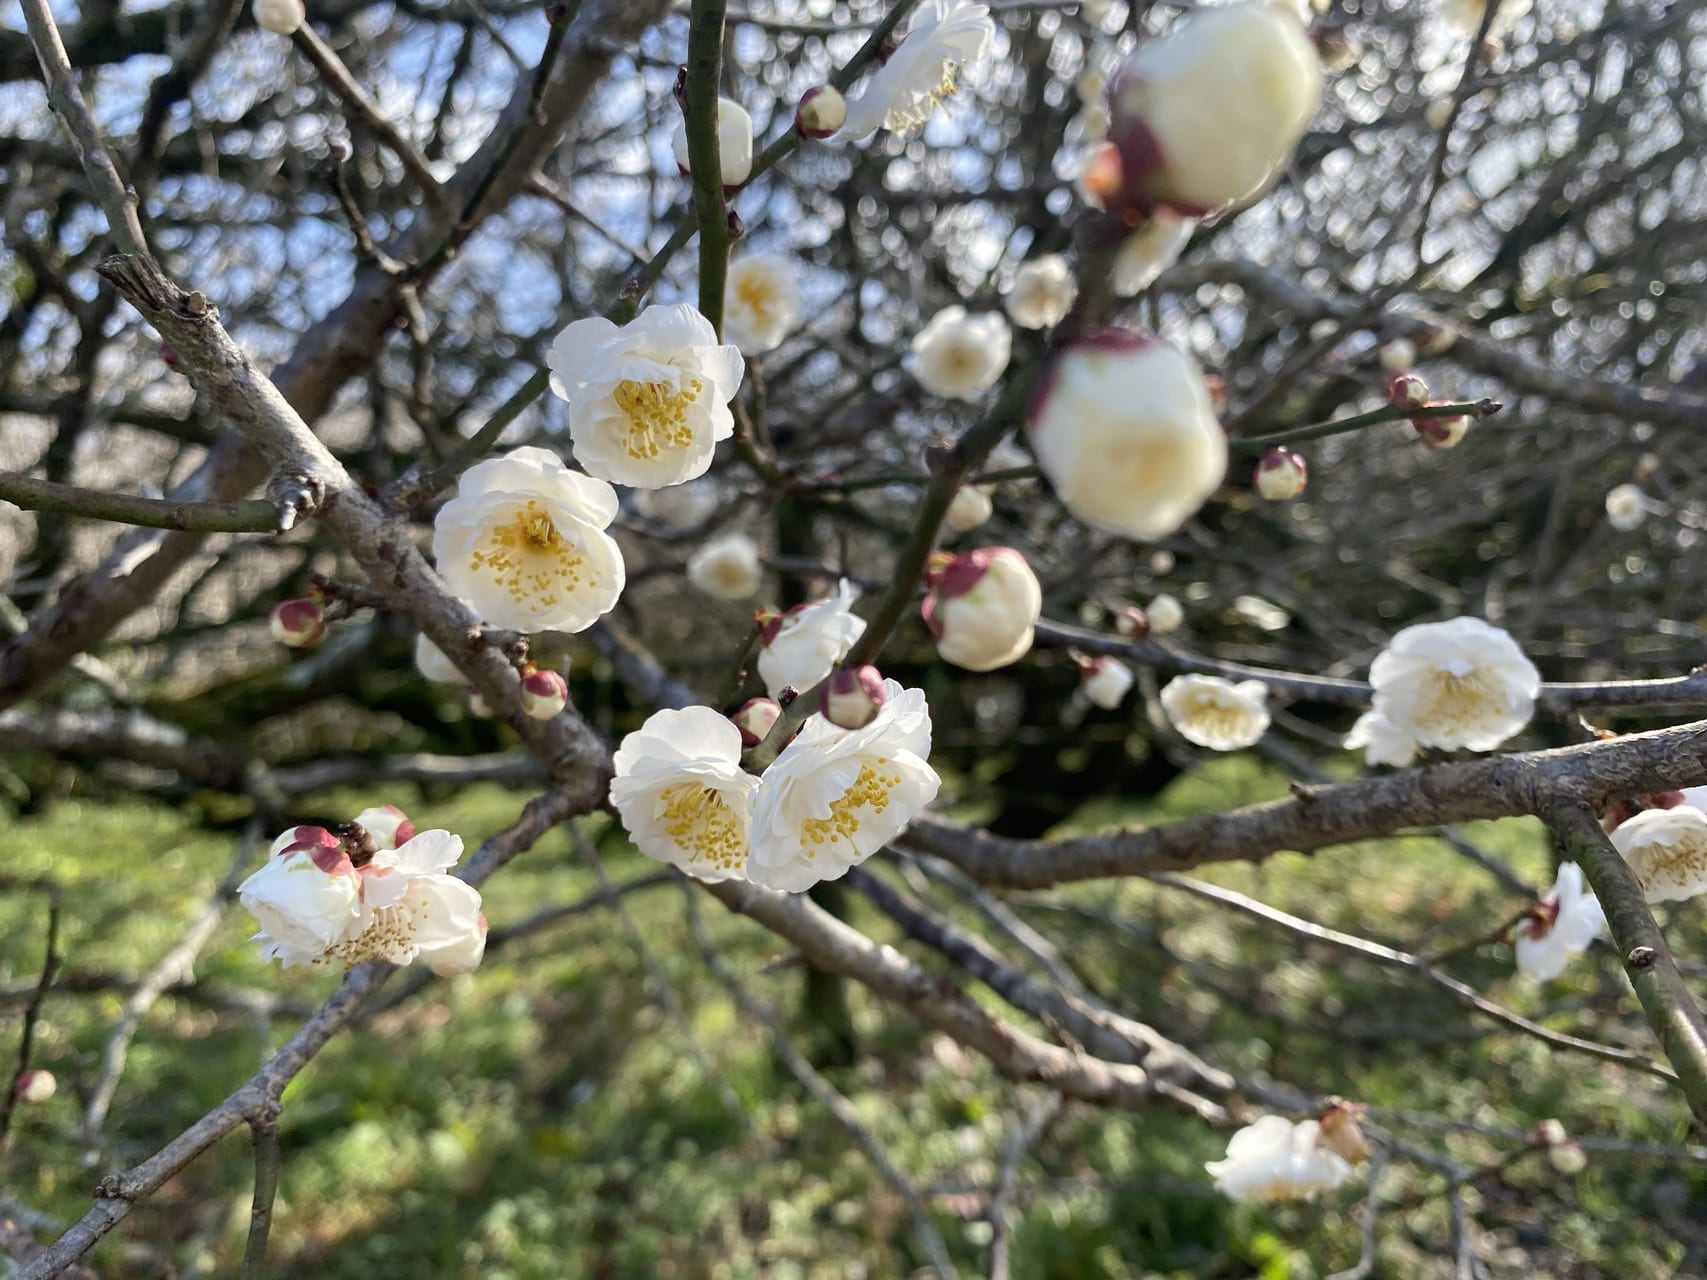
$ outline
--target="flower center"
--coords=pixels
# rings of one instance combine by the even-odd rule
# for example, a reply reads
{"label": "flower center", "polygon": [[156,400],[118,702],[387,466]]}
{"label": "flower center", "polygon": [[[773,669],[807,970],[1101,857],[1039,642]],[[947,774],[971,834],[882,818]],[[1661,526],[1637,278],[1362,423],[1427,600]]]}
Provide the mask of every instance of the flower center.
{"label": "flower center", "polygon": [[703,390],[703,383],[698,378],[688,378],[678,388],[667,382],[640,382],[626,379],[618,384],[611,396],[629,423],[624,442],[625,451],[634,460],[656,459],[664,448],[687,448],[693,444],[694,434],[688,419],[688,411]]}
{"label": "flower center", "polygon": [[[874,813],[881,813],[888,807],[890,794],[901,781],[900,772],[888,767],[888,759],[881,757],[873,757],[862,761],[862,767],[853,784],[831,805],[829,817],[808,819],[802,823],[803,843],[815,846],[838,843],[844,836],[850,840],[860,827],[860,811],[867,808]],[[803,850],[809,858],[815,856],[815,848],[808,847]]]}
{"label": "flower center", "polygon": [[740,281],[736,289],[736,294],[741,304],[754,313],[755,318],[762,323],[768,318],[772,302],[772,292],[767,283],[761,279],[749,275]]}
{"label": "flower center", "polygon": [[1461,660],[1454,660],[1433,672],[1425,684],[1414,715],[1414,722],[1432,736],[1455,739],[1478,727],[1497,703],[1497,687],[1493,679]]}
{"label": "flower center", "polygon": [[1632,848],[1627,858],[1645,890],[1650,891],[1659,884],[1669,884],[1683,890],[1693,890],[1707,878],[1707,829],[1699,833],[1691,831],[1669,841],[1653,841]]}
{"label": "flower center", "polygon": [[1226,702],[1212,694],[1200,694],[1192,700],[1187,709],[1189,719],[1194,724],[1218,737],[1232,737],[1241,736],[1246,724],[1247,710],[1240,705]]}
{"label": "flower center", "polygon": [[333,944],[313,962],[341,961],[347,968],[372,959],[383,959],[400,964],[408,963],[415,954],[414,935],[418,929],[418,917],[431,909],[426,895],[416,898],[409,892],[403,898],[389,906],[372,911],[368,925],[359,934]]}
{"label": "flower center", "polygon": [[665,833],[690,855],[690,862],[706,862],[723,871],[737,871],[744,866],[748,851],[748,843],[739,821],[719,790],[694,782],[685,782],[667,789],[661,794],[665,804],[663,815]]}
{"label": "flower center", "polygon": [[490,528],[470,557],[470,569],[492,575],[518,605],[528,598],[536,598],[539,609],[553,609],[567,592],[596,583],[596,577],[587,571],[587,563],[579,548],[559,531],[548,513],[540,510],[535,499],[529,499],[511,518]]}

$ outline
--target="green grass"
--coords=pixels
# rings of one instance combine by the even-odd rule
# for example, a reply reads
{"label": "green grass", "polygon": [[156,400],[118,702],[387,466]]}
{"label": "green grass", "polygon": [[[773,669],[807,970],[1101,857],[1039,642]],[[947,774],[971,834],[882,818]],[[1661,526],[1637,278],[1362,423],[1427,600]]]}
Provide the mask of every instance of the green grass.
{"label": "green grass", "polygon": [[[627,899],[713,1065],[744,1105],[746,1123],[730,1115],[694,1061],[682,1032],[647,995],[646,971],[610,912],[585,914],[496,951],[476,976],[438,983],[335,1040],[287,1091],[281,1125],[285,1159],[272,1254],[275,1275],[297,1277],[826,1277],[907,1275],[920,1265],[903,1207],[835,1122],[789,1078],[698,957],[673,886]],[[1493,1127],[1558,1116],[1573,1133],[1669,1144],[1686,1140],[1685,1111],[1658,1082],[1502,1032],[1413,980],[1166,888],[1123,881],[1013,899],[1021,913],[1059,939],[1086,982],[1118,1006],[1197,1046],[1235,1074]],[[1168,1106],[1132,1114],[1069,1108],[1026,1165],[1012,1257],[1015,1277],[1320,1277],[1357,1260],[1362,1182],[1319,1206],[1234,1207],[1213,1194],[1201,1165],[1224,1151],[1226,1135]],[[142,971],[169,946],[229,866],[235,837],[198,828],[185,810],[67,800],[9,830],[8,872],[52,876],[65,888],[63,936],[69,978]],[[832,1076],[911,1179],[936,1189],[931,1211],[960,1265],[981,1273],[988,1232],[980,1206],[1027,1096],[936,1034],[855,991],[852,1004],[865,1056]],[[1534,1155],[1467,1191],[1493,1275],[1642,1277],[1673,1274],[1685,1254],[1661,1221],[1707,1193],[1698,1165],[1605,1154],[1577,1178],[1560,1178]],[[1440,950],[1487,935],[1522,904],[1445,845],[1418,837],[1208,869],[1203,877],[1299,915],[1413,950]],[[141,1027],[109,1125],[111,1164],[141,1159],[238,1085],[296,1020],[263,1024],[188,992],[161,998]],[[37,1059],[60,1077],[59,1097],[23,1111],[0,1180],[15,1199],[64,1221],[84,1211],[96,1173],[82,1165],[74,1121],[122,996],[66,990],[49,999]],[[233,1135],[135,1212],[93,1256],[102,1275],[233,1274],[247,1220],[248,1144]],[[1453,957],[1449,969],[1487,994],[1564,1030],[1644,1048],[1649,1040],[1609,954],[1589,957],[1542,991],[1512,979],[1509,948],[1489,942]],[[1448,1228],[1436,1171],[1404,1163],[1386,1172],[1379,1277],[1442,1276]],[[1110,805],[1078,815],[1075,827],[1164,818],[1281,794],[1284,781],[1235,758],[1181,780],[1148,805]],[[317,1001],[336,986],[336,974],[262,966],[234,908],[195,967],[200,987]],[[497,926],[596,887],[559,831],[489,883],[486,912]],[[344,815],[376,800],[399,799],[422,826],[446,825],[474,844],[512,819],[522,797],[484,786],[447,799],[349,792],[315,798],[303,817]],[[786,946],[709,902],[701,907],[729,963],[785,1012],[797,1004],[799,969],[763,970]],[[39,895],[0,899],[0,981],[23,982],[39,970],[45,912]],[[1471,835],[1534,884],[1550,879],[1547,847],[1533,823],[1480,826]],[[1511,1144],[1387,1123],[1403,1140],[1478,1166],[1512,1150]],[[653,869],[605,828],[600,844],[617,880]],[[1698,962],[1699,913],[1685,908],[1670,927]],[[853,920],[888,942],[894,934],[856,901]],[[14,1005],[0,1023],[8,1056],[18,1022]]]}

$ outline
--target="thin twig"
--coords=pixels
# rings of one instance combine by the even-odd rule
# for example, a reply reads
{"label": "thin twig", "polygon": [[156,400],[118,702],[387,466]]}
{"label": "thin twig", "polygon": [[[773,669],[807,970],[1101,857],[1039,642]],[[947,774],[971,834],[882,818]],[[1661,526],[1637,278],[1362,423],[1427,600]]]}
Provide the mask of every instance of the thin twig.
{"label": "thin twig", "polygon": [[279,531],[280,516],[272,503],[263,499],[191,502],[156,498],[97,490],[41,479],[9,471],[0,471],[0,499],[23,509],[90,519],[99,519],[143,527],[184,531],[274,533]]}
{"label": "thin twig", "polygon": [[43,893],[47,900],[47,918],[42,969],[24,1011],[19,1040],[16,1070],[6,1082],[4,1095],[0,1097],[0,1158],[5,1154],[22,1082],[30,1067],[36,1034],[46,997],[61,963],[58,945],[62,892],[60,886],[53,879],[23,882],[9,882],[7,887],[34,889]]}
{"label": "thin twig", "polygon": [[277,1123],[277,1105],[250,1119],[255,1170],[250,1222],[239,1280],[259,1280],[265,1274],[265,1260],[278,1184],[281,1159]]}

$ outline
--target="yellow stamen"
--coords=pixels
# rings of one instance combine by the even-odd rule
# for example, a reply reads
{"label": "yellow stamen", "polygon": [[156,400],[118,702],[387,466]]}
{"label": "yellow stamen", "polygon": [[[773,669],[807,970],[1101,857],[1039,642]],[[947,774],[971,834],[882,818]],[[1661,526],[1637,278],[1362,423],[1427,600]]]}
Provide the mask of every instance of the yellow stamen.
{"label": "yellow stamen", "polygon": [[623,379],[611,395],[629,423],[624,443],[626,454],[637,460],[656,459],[664,448],[688,448],[694,443],[694,433],[687,413],[703,389],[703,384],[698,378],[688,378],[677,388],[666,382],[640,382]]}
{"label": "yellow stamen", "polygon": [[738,820],[719,791],[696,782],[685,782],[665,790],[664,830],[690,857],[690,863],[707,862],[722,872],[738,871],[744,866],[748,851],[747,841]]}
{"label": "yellow stamen", "polygon": [[[888,766],[887,758],[875,757],[863,761],[861,769],[853,784],[831,806],[829,817],[824,819],[807,819],[802,823],[803,843],[817,846],[825,843],[836,844],[845,836],[850,840],[860,827],[860,810],[867,809],[874,813],[882,813],[888,806],[890,793],[901,782],[901,774]],[[815,849],[808,847],[803,850],[809,858],[815,856]]]}
{"label": "yellow stamen", "polygon": [[585,556],[556,527],[549,514],[539,509],[535,499],[529,499],[511,520],[489,529],[470,557],[471,569],[492,574],[517,604],[532,598],[543,610],[555,607],[564,595],[581,587],[596,585],[596,575],[589,572]]}

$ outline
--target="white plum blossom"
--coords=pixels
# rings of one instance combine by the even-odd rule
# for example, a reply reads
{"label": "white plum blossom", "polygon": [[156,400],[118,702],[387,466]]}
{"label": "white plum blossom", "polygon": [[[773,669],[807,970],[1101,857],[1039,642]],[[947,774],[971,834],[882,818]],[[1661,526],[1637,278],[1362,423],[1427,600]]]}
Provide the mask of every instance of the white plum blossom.
{"label": "white plum blossom", "polygon": [[855,141],[868,137],[881,127],[898,134],[921,128],[944,98],[954,96],[962,68],[983,58],[991,46],[995,28],[987,6],[974,0],[929,0],[915,13],[905,37],[876,72],[869,77],[860,96],[848,102],[842,136]]}
{"label": "white plum blossom", "polygon": [[1016,325],[1029,329],[1045,329],[1054,326],[1066,315],[1077,295],[1078,289],[1066,257],[1059,254],[1049,254],[1022,263],[1004,300],[1007,313]]}
{"label": "white plum blossom", "polygon": [[42,1069],[31,1069],[23,1072],[16,1077],[13,1087],[18,1100],[30,1104],[40,1104],[53,1098],[57,1092],[57,1081],[52,1072]]}
{"label": "white plum blossom", "polygon": [[748,599],[757,593],[762,583],[762,568],[758,546],[750,536],[737,532],[723,535],[705,544],[690,559],[687,566],[688,581],[698,590],[717,599],[732,601]]}
{"label": "white plum blossom", "polygon": [[1627,483],[1616,486],[1606,494],[1604,506],[1609,525],[1618,532],[1632,532],[1643,524],[1649,512],[1647,497],[1638,485]]}
{"label": "white plum blossom", "polygon": [[[376,958],[404,966],[418,958],[431,965],[467,952],[470,936],[482,929],[479,892],[445,872],[460,858],[463,847],[461,838],[441,829],[412,834],[401,813],[388,838],[408,837],[391,848],[375,837],[372,841],[343,840],[322,828],[303,826],[290,829],[276,840],[264,864],[239,887],[239,899],[262,928],[256,935],[264,959],[279,959],[286,965],[339,961],[350,965]],[[363,811],[374,828],[384,829],[384,810]]]}
{"label": "white plum blossom", "polygon": [[953,305],[940,310],[912,340],[914,375],[926,391],[938,396],[972,401],[978,399],[995,384],[1007,367],[1011,352],[1012,334],[1007,322],[996,311],[970,315],[963,306]]}
{"label": "white plum blossom", "polygon": [[761,779],[741,770],[742,732],[729,719],[708,707],[659,710],[623,739],[615,754],[610,798],[635,846],[646,856],[671,864],[702,880],[713,881],[742,877],[746,871],[753,804]]}
{"label": "white plum blossom", "polygon": [[1489,3],[1497,4],[1497,10],[1488,31],[1489,39],[1503,40],[1521,19],[1530,12],[1533,0],[1438,0],[1438,15],[1442,23],[1462,37],[1473,37],[1479,29]]}
{"label": "white plum blossom", "polygon": [[957,491],[944,516],[944,524],[953,532],[967,532],[987,522],[993,514],[993,501],[984,488],[976,485],[964,485]]}
{"label": "white plum blossom", "polygon": [[1411,765],[1416,758],[1418,745],[1412,736],[1379,712],[1369,711],[1361,715],[1345,738],[1344,745],[1347,750],[1364,749],[1366,762],[1370,765],[1386,765],[1403,768]]}
{"label": "white plum blossom", "polygon": [[[725,187],[739,186],[750,176],[753,153],[753,128],[751,116],[739,103],[721,96],[718,100],[718,115],[717,126],[721,179]],[[691,167],[685,118],[678,119],[671,136],[672,155],[678,168],[684,175],[691,174]]]}
{"label": "white plum blossom", "polygon": [[954,557],[931,574],[931,588],[921,607],[922,618],[936,639],[938,652],[946,661],[970,671],[985,672],[1011,664],[1030,650],[1042,606],[1042,588],[1024,556],[1010,547],[982,548]]}
{"label": "white plum blossom", "polygon": [[590,475],[615,483],[646,489],[677,485],[702,475],[710,468],[716,443],[732,436],[735,422],[728,406],[746,373],[743,358],[735,346],[720,343],[710,322],[689,304],[651,306],[621,327],[600,316],[571,322],[557,337],[548,356],[553,392],[569,403],[570,434],[576,458]]}
{"label": "white plum blossom", "polygon": [[1196,217],[1259,194],[1287,162],[1319,104],[1324,82],[1320,60],[1295,12],[1266,0],[1238,0],[1191,10],[1165,37],[1142,41],[1111,81],[1109,137],[1120,150],[1120,190],[1125,206],[1144,213],[1165,206]]}
{"label": "white plum blossom", "polygon": [[473,466],[461,476],[455,496],[441,508],[434,523],[433,554],[448,587],[493,626],[518,631],[582,631],[613,607],[626,582],[621,550],[605,530],[617,513],[616,493],[606,482],[568,469],[556,455],[540,448],[524,447]]}
{"label": "white plum blossom", "polygon": [[1352,1166],[1323,1142],[1317,1119],[1295,1123],[1271,1114],[1236,1132],[1230,1141],[1225,1159],[1205,1164],[1206,1171],[1215,1179],[1216,1189],[1232,1200],[1264,1202],[1292,1199],[1312,1199],[1318,1192],[1337,1189],[1353,1174]]}
{"label": "white plum blossom", "polygon": [[730,263],[727,273],[723,321],[725,337],[748,357],[773,350],[798,326],[802,298],[796,278],[798,269],[796,261],[783,254],[754,254],[741,256]]}
{"label": "white plum blossom", "polygon": [[1067,348],[1046,371],[1029,419],[1030,440],[1039,466],[1071,513],[1089,525],[1133,538],[1156,539],[1175,532],[1218,487],[1227,469],[1227,439],[1217,421],[1203,373],[1189,356],[1158,338],[1111,329]]}
{"label": "white plum blossom", "polygon": [[292,35],[300,28],[306,17],[303,0],[254,0],[253,11],[257,25],[265,30],[279,34]]}
{"label": "white plum blossom", "polygon": [[1537,981],[1548,981],[1562,973],[1570,956],[1581,952],[1600,935],[1605,925],[1604,913],[1594,894],[1586,891],[1583,873],[1577,863],[1560,864],[1553,888],[1516,928],[1514,941],[1516,965],[1520,972]]}
{"label": "white plum blossom", "polygon": [[869,725],[853,731],[837,728],[819,715],[812,716],[766,772],[755,806],[747,874],[754,883],[796,893],[824,880],[837,879],[887,845],[936,797],[941,781],[928,762],[931,746],[931,721],[924,693],[886,680],[884,704]]}
{"label": "white plum blossom", "polygon": [[1096,706],[1108,710],[1116,709],[1127,695],[1136,679],[1129,665],[1111,657],[1103,656],[1095,659],[1085,666],[1081,673],[1081,688],[1088,700]]}
{"label": "white plum blossom", "polygon": [[818,602],[796,606],[772,619],[762,631],[757,667],[771,697],[777,698],[785,687],[803,693],[827,677],[865,631],[866,622],[850,612],[858,593],[845,578],[832,596]]}
{"label": "white plum blossom", "polygon": [[1402,629],[1372,664],[1373,710],[1418,744],[1443,749],[1492,750],[1524,728],[1532,716],[1541,678],[1538,672],[1508,633],[1477,618],[1462,617],[1446,621],[1421,624]]}
{"label": "white plum blossom", "polygon": [[1610,841],[1630,866],[1643,887],[1648,903],[1684,900],[1707,891],[1707,812],[1687,802],[1670,808],[1649,808],[1625,820],[1610,833]]}
{"label": "white plum blossom", "polygon": [[1160,209],[1125,239],[1113,265],[1113,287],[1117,296],[1132,297],[1142,292],[1179,259],[1199,224],[1197,219],[1182,216],[1170,210]]}
{"label": "white plum blossom", "polygon": [[418,670],[424,678],[432,682],[458,684],[468,684],[467,678],[462,672],[443,652],[440,648],[421,633],[417,638],[414,651],[414,661]]}
{"label": "white plum blossom", "polygon": [[1161,690],[1160,700],[1170,722],[1186,740],[1216,751],[1233,751],[1254,745],[1269,728],[1270,715],[1267,709],[1267,688],[1262,681],[1251,680],[1235,683],[1220,677],[1191,674],[1175,677]]}
{"label": "white plum blossom", "polygon": [[441,977],[450,977],[473,972],[483,961],[488,938],[489,928],[485,915],[477,913],[475,928],[458,940],[437,948],[423,958],[432,972]]}
{"label": "white plum blossom", "polygon": [[1185,623],[1184,608],[1175,596],[1163,592],[1152,598],[1145,610],[1150,635],[1165,635],[1178,631]]}

